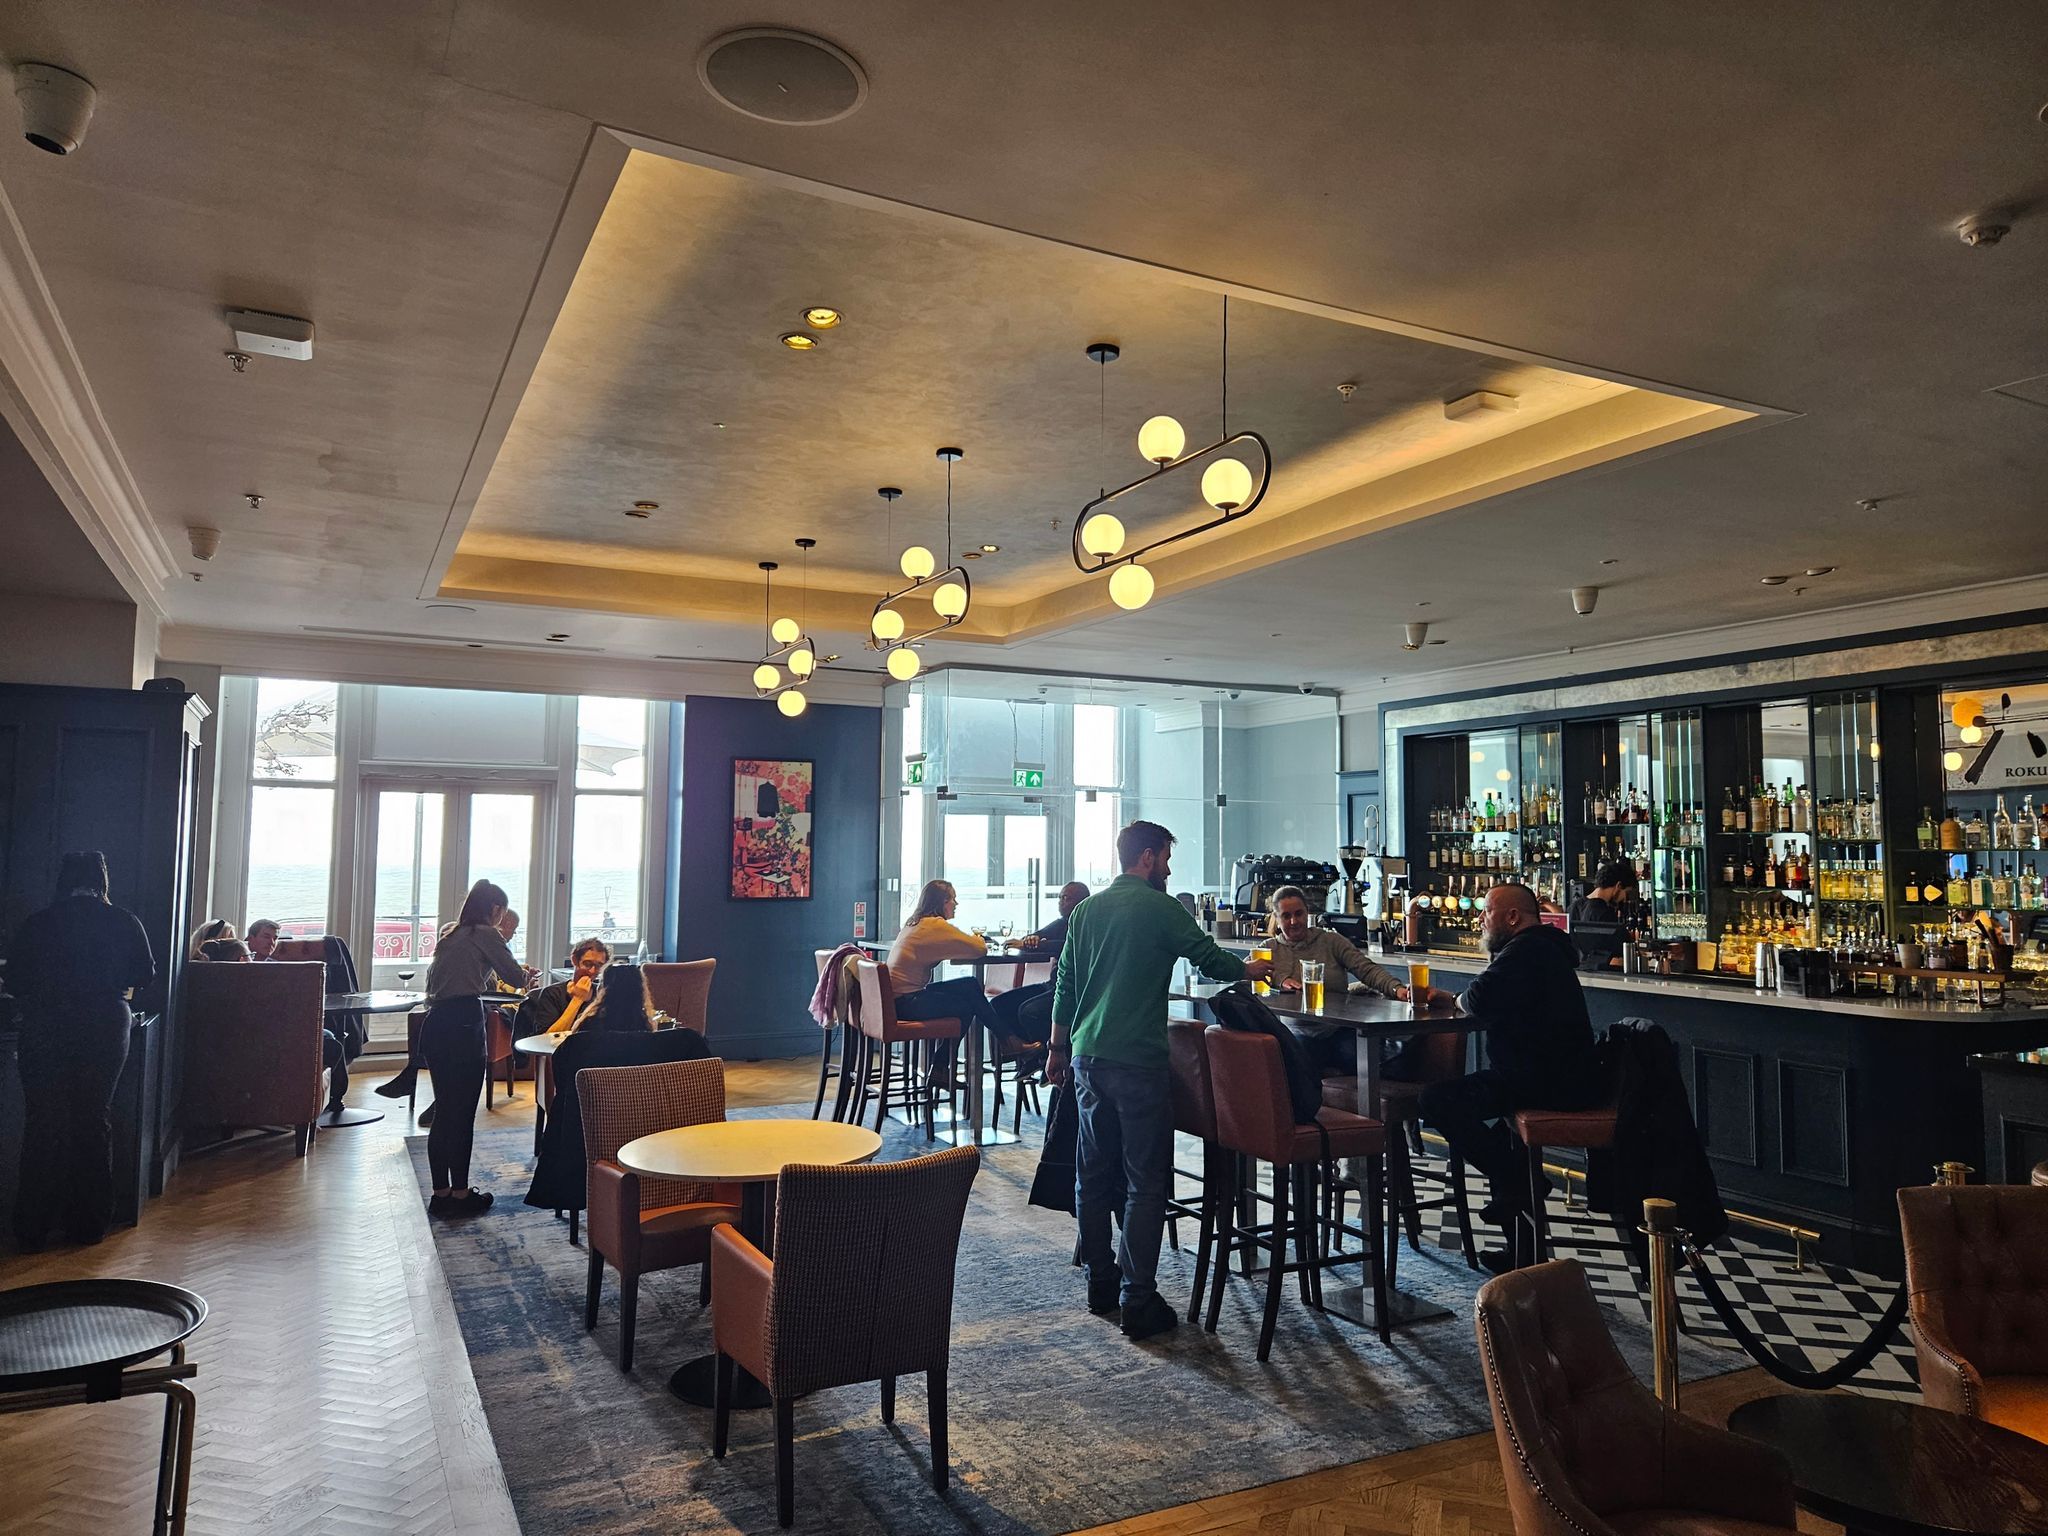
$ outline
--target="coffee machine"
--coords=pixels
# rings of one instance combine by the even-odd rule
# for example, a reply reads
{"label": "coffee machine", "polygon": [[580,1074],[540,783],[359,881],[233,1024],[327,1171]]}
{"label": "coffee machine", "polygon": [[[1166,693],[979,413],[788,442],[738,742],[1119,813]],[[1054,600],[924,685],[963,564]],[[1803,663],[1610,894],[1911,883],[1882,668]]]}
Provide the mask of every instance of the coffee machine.
{"label": "coffee machine", "polygon": [[1363,845],[1341,846],[1338,851],[1342,877],[1329,886],[1322,922],[1324,926],[1339,932],[1356,944],[1364,943],[1372,909],[1364,871],[1368,852]]}

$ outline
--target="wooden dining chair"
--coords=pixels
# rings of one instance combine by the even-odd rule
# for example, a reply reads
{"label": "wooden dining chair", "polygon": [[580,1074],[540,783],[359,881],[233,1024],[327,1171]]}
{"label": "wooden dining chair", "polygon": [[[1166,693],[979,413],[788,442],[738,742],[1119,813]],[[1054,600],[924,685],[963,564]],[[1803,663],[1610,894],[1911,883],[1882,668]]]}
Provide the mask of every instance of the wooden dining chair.
{"label": "wooden dining chair", "polygon": [[619,1369],[632,1370],[639,1276],[647,1272],[696,1264],[706,1264],[699,1299],[709,1299],[711,1229],[739,1219],[739,1189],[680,1180],[643,1177],[622,1167],[616,1154],[627,1142],[657,1132],[726,1119],[723,1062],[716,1057],[632,1067],[584,1067],[575,1074],[587,1164],[587,1242],[589,1250],[585,1314],[586,1332],[596,1328],[604,1266],[608,1263],[619,1273],[621,1333]]}
{"label": "wooden dining chair", "polygon": [[652,1008],[670,1015],[678,1026],[705,1033],[709,992],[717,962],[714,957],[700,960],[672,963],[649,962],[641,967]]}
{"label": "wooden dining chair", "polygon": [[946,1393],[956,1258],[966,1205],[981,1156],[968,1146],[891,1164],[784,1167],[777,1182],[774,1260],[728,1225],[712,1233],[712,1324],[715,1354],[713,1455],[725,1458],[737,1366],[765,1385],[773,1401],[778,1520],[786,1528],[794,1518],[794,1404],[799,1397],[831,1387],[879,1381],[882,1421],[893,1423],[897,1377],[922,1372],[926,1377],[933,1486],[943,1492],[948,1476]]}

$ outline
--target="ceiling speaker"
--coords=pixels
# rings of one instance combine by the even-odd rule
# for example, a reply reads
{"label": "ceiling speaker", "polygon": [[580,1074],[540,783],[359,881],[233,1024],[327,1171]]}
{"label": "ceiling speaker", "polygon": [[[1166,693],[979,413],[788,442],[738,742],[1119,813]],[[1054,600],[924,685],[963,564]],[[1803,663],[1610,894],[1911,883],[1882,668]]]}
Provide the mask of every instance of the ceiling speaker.
{"label": "ceiling speaker", "polygon": [[755,119],[789,125],[820,125],[846,118],[865,102],[869,82],[860,64],[838,46],[816,36],[779,28],[747,28],[724,34],[708,44],[698,61],[699,78],[715,97],[734,110]]}

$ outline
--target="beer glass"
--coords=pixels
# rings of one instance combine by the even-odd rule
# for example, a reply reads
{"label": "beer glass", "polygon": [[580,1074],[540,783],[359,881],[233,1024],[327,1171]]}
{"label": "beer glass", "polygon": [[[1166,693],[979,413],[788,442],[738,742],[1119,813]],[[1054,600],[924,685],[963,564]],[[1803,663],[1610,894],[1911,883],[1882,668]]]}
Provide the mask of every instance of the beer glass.
{"label": "beer glass", "polygon": [[1429,966],[1425,963],[1416,962],[1409,965],[1409,986],[1411,994],[1411,1007],[1414,1012],[1421,1013],[1426,1009],[1426,999],[1430,984],[1429,975]]}
{"label": "beer glass", "polygon": [[1300,969],[1300,981],[1304,1005],[1309,1011],[1319,1013],[1324,1009],[1324,962],[1303,960]]}
{"label": "beer glass", "polygon": [[[1253,959],[1272,963],[1273,955],[1270,946],[1261,945],[1253,950]],[[1267,995],[1271,990],[1268,980],[1259,980],[1254,983],[1256,994]]]}

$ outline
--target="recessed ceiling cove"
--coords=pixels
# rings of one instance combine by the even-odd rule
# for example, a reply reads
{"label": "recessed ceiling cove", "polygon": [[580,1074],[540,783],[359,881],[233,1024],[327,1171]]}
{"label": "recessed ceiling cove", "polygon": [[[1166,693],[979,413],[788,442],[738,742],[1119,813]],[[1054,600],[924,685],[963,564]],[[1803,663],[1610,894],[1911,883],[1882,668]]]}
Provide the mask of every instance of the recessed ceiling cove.
{"label": "recessed ceiling cove", "polygon": [[[1055,633],[1114,613],[1103,583],[1074,569],[1071,522],[1084,503],[1144,473],[1135,433],[1153,415],[1174,415],[1192,445],[1214,441],[1223,425],[1222,288],[1161,269],[870,200],[621,146],[600,133],[563,227],[538,294],[444,542],[439,582],[422,595],[759,625],[759,563],[813,536],[809,601],[813,630],[862,637],[877,596],[901,584],[895,562],[906,544],[944,550],[945,476],[933,448],[957,442],[968,451],[954,484],[954,552],[1000,546],[975,565],[973,611],[948,639],[995,643]],[[1233,289],[1228,350],[1228,425],[1260,432],[1272,447],[1273,483],[1257,510],[1147,560],[1162,594],[1178,593],[1749,419],[1752,410],[1581,374]],[[1166,476],[1153,497],[1117,507],[1133,541],[1208,518],[1191,477]],[[1099,367],[1087,347],[1114,341],[1118,360]],[[819,306],[839,312],[829,328],[806,324]],[[646,519],[620,516],[639,500],[660,504]],[[1489,409],[1447,409],[1481,395]]]}

